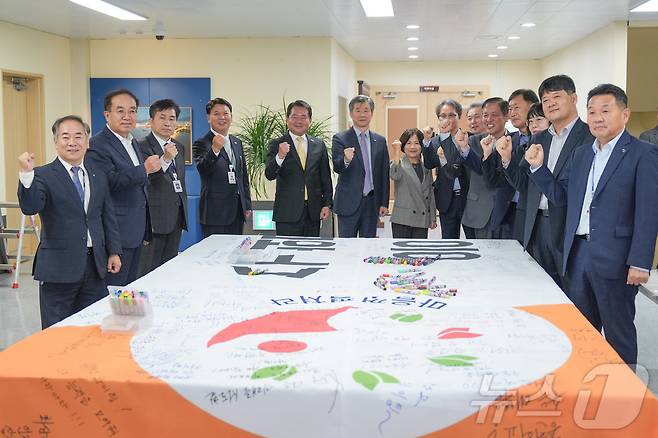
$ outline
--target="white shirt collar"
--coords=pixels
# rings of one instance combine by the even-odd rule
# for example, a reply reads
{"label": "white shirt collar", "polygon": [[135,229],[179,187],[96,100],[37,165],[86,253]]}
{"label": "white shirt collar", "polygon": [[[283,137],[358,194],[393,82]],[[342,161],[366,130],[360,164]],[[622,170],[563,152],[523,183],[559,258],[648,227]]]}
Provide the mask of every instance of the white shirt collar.
{"label": "white shirt collar", "polygon": [[126,137],[125,138],[120,135],[112,130],[107,123],[106,126],[122,143],[126,141],[127,141],[130,143],[132,143],[133,138],[132,133],[128,133],[128,136]]}
{"label": "white shirt collar", "polygon": [[576,122],[579,118],[579,116],[576,116],[572,121],[563,128],[559,134],[556,131],[554,125],[551,124],[549,127],[549,132],[552,136],[556,136],[556,135],[561,137],[569,134]]}
{"label": "white shirt collar", "polygon": [[600,150],[598,147],[600,143],[598,139],[595,139],[595,140],[592,146],[593,149],[595,154],[599,153],[600,152],[607,152],[613,150],[620,138],[623,134],[625,132],[625,128],[623,129],[622,129],[620,133],[607,143],[602,146]]}
{"label": "white shirt collar", "polygon": [[[74,166],[61,158],[59,155],[57,158],[66,169],[69,174],[71,173],[71,170]],[[86,170],[84,166],[84,158],[83,160],[79,166],[76,166],[83,170],[83,173],[86,173]]]}
{"label": "white shirt collar", "polygon": [[210,131],[215,135],[219,135],[223,137],[227,140],[229,140],[229,135],[224,135],[218,132],[211,128],[210,127]]}
{"label": "white shirt collar", "polygon": [[168,142],[171,140],[170,138],[165,140],[165,139],[160,138],[156,133],[152,131],[152,133],[153,135],[160,145],[162,147]]}

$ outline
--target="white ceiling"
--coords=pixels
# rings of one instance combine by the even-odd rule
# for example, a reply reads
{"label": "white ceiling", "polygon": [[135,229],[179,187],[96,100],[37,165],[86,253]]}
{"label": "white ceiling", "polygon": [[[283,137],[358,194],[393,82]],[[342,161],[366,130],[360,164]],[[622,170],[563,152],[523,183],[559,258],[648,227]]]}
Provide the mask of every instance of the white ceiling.
{"label": "white ceiling", "polygon": [[[644,0],[393,0],[394,18],[366,18],[358,0],[109,0],[115,4],[148,17],[147,21],[123,22],[89,10],[65,0],[0,0],[0,20],[68,37],[97,39],[110,38],[153,38],[153,30],[158,22],[163,23],[168,38],[333,36],[357,61],[408,60],[408,46],[418,46],[419,60],[441,60],[486,59],[489,53],[500,53],[499,59],[528,59],[541,58],[614,21],[635,21],[658,20],[658,14],[630,14],[628,10]],[[406,24],[419,24],[421,28],[415,31],[405,29]],[[537,23],[536,27],[529,29],[520,26],[527,21]],[[412,43],[406,41],[406,36],[418,36],[420,41]],[[521,40],[511,41],[506,38],[511,35],[520,35]],[[508,45],[508,50],[496,50],[497,45]]]}

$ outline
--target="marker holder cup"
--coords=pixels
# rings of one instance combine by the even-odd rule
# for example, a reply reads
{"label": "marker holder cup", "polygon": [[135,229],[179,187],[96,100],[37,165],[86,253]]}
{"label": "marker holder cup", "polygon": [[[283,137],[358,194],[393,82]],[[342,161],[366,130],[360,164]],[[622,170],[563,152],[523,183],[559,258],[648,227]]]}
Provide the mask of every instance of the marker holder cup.
{"label": "marker holder cup", "polygon": [[134,333],[147,327],[152,323],[152,310],[148,295],[146,291],[138,291],[128,287],[108,286],[108,290],[109,294],[108,299],[112,313],[103,319],[101,326],[102,332],[123,332]]}

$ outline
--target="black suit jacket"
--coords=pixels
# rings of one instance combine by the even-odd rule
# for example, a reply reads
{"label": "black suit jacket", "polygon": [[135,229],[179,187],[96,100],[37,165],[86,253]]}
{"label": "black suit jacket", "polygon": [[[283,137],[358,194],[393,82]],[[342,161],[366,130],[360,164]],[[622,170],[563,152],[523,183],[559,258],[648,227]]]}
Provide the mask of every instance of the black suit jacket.
{"label": "black suit jacket", "polygon": [[148,180],[140,147],[135,140],[131,141],[140,165],[135,166],[129,156],[121,142],[106,126],[102,131],[90,139],[90,148],[85,157],[85,163],[91,163],[102,170],[107,174],[110,185],[110,190],[116,213],[123,248],[135,248],[142,245],[144,240],[151,241],[151,230],[146,191]]}
{"label": "black suit jacket", "polygon": [[[228,176],[230,160],[224,147],[217,156],[212,149],[212,141],[215,135],[210,131],[193,143],[193,155],[201,178],[200,211],[199,223],[207,225],[227,226],[234,222],[239,214],[251,209],[251,203],[248,172],[243,150],[242,143],[238,137],[229,134],[232,149],[236,159],[236,184],[229,184]],[[238,211],[238,199],[242,211]]]}
{"label": "black suit jacket", "polygon": [[[172,139],[178,151],[174,161],[165,172],[161,170],[149,175],[149,183],[147,190],[151,223],[153,233],[166,234],[173,232],[178,219],[179,207],[183,207],[184,218],[183,229],[187,230],[187,197],[185,185],[185,146],[177,141]],[[138,142],[144,156],[158,155],[162,157],[164,151],[152,133]],[[181,183],[184,192],[178,193],[174,190],[173,183],[174,165],[177,178]]]}
{"label": "black suit jacket", "polygon": [[[468,172],[464,169],[462,157],[452,141],[451,136],[441,141],[439,136],[435,136],[427,147],[422,147],[423,159],[425,167],[429,169],[437,168],[437,176],[433,184],[435,200],[437,208],[440,213],[446,214],[452,205],[454,182],[455,178],[458,178],[461,192],[465,194],[468,192],[470,180]],[[437,153],[439,147],[443,149],[446,160],[446,164],[442,165],[439,157]]]}
{"label": "black suit jacket", "polygon": [[[304,204],[304,186],[307,190],[309,216],[319,222],[321,207],[332,207],[332,184],[327,150],[325,144],[321,139],[307,135],[307,156],[304,170],[301,164],[300,158],[292,139],[289,133],[269,142],[265,175],[268,180],[276,180],[276,190],[273,213],[273,221],[278,222],[297,222],[302,216]],[[280,168],[276,161],[279,145],[284,142],[290,143],[290,150]]]}
{"label": "black suit jacket", "polygon": [[[362,199],[365,174],[364,162],[356,133],[353,128],[334,134],[332,141],[332,150],[333,170],[339,175],[336,188],[334,207],[334,213],[347,216],[354,214],[359,207]],[[373,182],[375,203],[376,207],[389,207],[390,183],[389,175],[390,169],[389,156],[386,141],[384,137],[370,130],[370,160]],[[345,167],[344,156],[344,148],[355,148],[354,158],[349,165]]]}
{"label": "black suit jacket", "polygon": [[94,252],[95,265],[99,276],[103,279],[107,272],[107,259],[110,254],[121,254],[121,241],[106,174],[85,159],[84,166],[88,173],[90,197],[86,214],[71,177],[58,158],[51,163],[34,169],[35,176],[30,188],[25,188],[19,181],[18,192],[19,201],[22,212],[27,215],[40,214],[42,227],[40,243],[34,261],[33,272],[35,280],[57,283],[78,283],[83,278],[87,260],[87,230],[91,236]]}
{"label": "black suit jacket", "polygon": [[[525,218],[523,226],[523,246],[527,248],[533,231],[536,217],[542,194],[541,190],[535,182],[529,182],[529,165],[524,158],[524,148],[518,148],[514,154],[508,168],[502,170],[510,183],[520,192],[519,207],[525,210]],[[579,146],[585,144],[591,145],[594,140],[586,123],[581,120],[577,119],[561,151],[552,174],[558,179],[564,178],[562,173],[565,169],[566,165],[571,159],[573,151]],[[552,244],[561,265],[562,260],[566,214],[566,207],[556,205],[549,200],[548,206],[551,231]],[[549,131],[545,130],[538,134],[532,136],[527,145],[541,144],[544,151],[544,165],[547,166],[552,136]]]}

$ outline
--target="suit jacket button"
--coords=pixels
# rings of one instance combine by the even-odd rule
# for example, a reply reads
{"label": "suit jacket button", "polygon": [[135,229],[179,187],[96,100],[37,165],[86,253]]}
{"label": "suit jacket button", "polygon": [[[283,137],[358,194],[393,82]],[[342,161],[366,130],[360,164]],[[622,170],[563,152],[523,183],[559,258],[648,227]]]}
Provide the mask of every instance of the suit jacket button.
{"label": "suit jacket button", "polygon": [[416,214],[416,212],[417,211],[413,210],[413,214]]}
{"label": "suit jacket button", "polygon": [[424,213],[426,212],[422,212],[422,215],[426,214]]}

